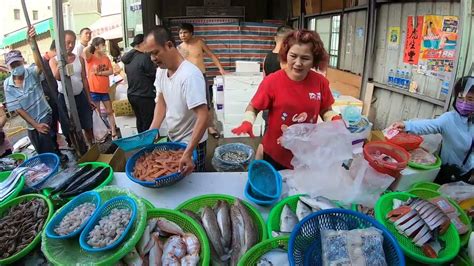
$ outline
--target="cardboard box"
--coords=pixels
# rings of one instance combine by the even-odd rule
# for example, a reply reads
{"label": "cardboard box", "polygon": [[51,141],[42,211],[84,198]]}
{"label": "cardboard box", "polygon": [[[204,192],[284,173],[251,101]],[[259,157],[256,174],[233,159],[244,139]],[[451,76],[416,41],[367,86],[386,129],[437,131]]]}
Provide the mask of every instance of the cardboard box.
{"label": "cardboard box", "polygon": [[317,14],[321,13],[321,1],[323,0],[305,0],[305,13],[308,14]]}
{"label": "cardboard box", "polygon": [[91,162],[103,162],[109,164],[115,172],[124,172],[126,163],[125,153],[121,149],[117,149],[113,154],[100,154],[99,148],[97,144],[95,144],[81,157],[78,163]]}
{"label": "cardboard box", "polygon": [[297,17],[300,16],[301,12],[301,1],[299,0],[292,0],[292,11],[293,17]]}

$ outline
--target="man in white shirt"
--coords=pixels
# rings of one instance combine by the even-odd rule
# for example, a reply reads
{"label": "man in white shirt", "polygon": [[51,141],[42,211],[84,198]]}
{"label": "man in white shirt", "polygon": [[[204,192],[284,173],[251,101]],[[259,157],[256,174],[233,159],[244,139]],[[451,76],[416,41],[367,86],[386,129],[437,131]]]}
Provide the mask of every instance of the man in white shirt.
{"label": "man in white shirt", "polygon": [[92,31],[88,28],[87,27],[80,30],[80,36],[79,40],[77,40],[73,53],[79,56],[83,57],[83,51],[88,45],[91,39],[91,35]]}
{"label": "man in white shirt", "polygon": [[175,42],[171,34],[170,30],[162,26],[157,26],[147,36],[145,45],[145,49],[151,52],[155,62],[158,66],[155,84],[157,92],[157,102],[154,113],[154,117],[150,129],[159,129],[166,117],[166,123],[168,127],[168,138],[172,141],[187,143],[187,147],[180,161],[180,166],[181,172],[185,175],[190,174],[195,168],[192,158],[193,149],[196,149],[198,154],[196,169],[198,171],[204,171],[206,153],[207,131],[206,133],[208,113],[204,77],[198,67],[183,58],[177,49]]}

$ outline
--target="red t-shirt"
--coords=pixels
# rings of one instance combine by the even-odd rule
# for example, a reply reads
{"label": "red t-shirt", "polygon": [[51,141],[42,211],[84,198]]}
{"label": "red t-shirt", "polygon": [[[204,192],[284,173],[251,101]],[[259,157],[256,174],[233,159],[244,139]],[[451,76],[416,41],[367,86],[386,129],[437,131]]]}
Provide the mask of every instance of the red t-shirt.
{"label": "red t-shirt", "polygon": [[280,70],[268,76],[263,80],[251,102],[251,105],[258,110],[269,109],[268,129],[263,138],[262,144],[263,144],[265,153],[269,155],[273,160],[286,167],[292,170],[291,161],[293,156],[291,151],[282,147],[279,139],[286,128],[296,123],[316,123],[321,110],[329,109],[334,102],[334,99],[330,90],[328,80],[323,76],[313,71],[309,71],[307,77],[303,80],[298,82],[290,79],[284,70]]}

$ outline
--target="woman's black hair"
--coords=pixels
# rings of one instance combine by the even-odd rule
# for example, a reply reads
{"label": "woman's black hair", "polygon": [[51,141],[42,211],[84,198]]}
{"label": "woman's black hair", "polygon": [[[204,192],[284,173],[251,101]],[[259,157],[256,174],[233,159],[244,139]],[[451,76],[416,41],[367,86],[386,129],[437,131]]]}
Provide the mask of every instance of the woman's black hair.
{"label": "woman's black hair", "polygon": [[[469,79],[474,78],[473,76],[466,76],[459,78],[455,84],[453,90],[454,100],[452,104],[454,109],[457,111],[455,104],[459,94],[463,93],[466,85],[468,83]],[[468,92],[472,90],[474,87],[474,86],[471,86],[471,88],[469,88]]]}
{"label": "woman's black hair", "polygon": [[96,50],[96,46],[97,47],[102,44],[105,45],[106,42],[104,38],[100,37],[95,37],[92,41],[90,51],[91,54],[94,54]]}

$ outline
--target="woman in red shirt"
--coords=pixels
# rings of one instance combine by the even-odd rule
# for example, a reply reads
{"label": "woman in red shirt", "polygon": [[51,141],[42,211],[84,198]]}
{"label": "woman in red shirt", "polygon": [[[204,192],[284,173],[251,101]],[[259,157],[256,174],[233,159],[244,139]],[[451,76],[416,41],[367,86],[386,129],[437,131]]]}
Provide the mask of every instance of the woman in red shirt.
{"label": "woman in red shirt", "polygon": [[109,94],[109,76],[113,74],[113,70],[111,62],[106,53],[105,38],[97,37],[92,40],[91,45],[85,48],[84,52],[87,65],[87,73],[91,97],[92,100],[99,110],[100,114],[100,102],[102,102],[105,107],[108,117],[109,123],[111,127],[112,138],[116,139],[116,126],[112,106]]}
{"label": "woman in red shirt", "polygon": [[317,123],[318,117],[322,117],[324,121],[329,121],[338,116],[331,107],[334,102],[329,86],[328,80],[323,76],[310,69],[314,68],[323,70],[327,67],[328,55],[318,34],[312,31],[304,30],[299,30],[293,32],[286,37],[279,52],[280,62],[286,63],[287,67],[268,76],[263,80],[246,110],[242,124],[233,130],[234,135],[247,134],[254,138],[252,127],[257,115],[262,110],[269,109],[268,129],[263,138],[264,159],[273,165],[277,170],[292,169],[291,160],[293,156],[290,151],[281,146],[280,138],[285,130],[290,126],[296,123]]}

